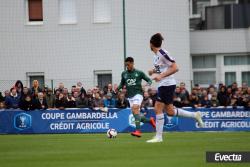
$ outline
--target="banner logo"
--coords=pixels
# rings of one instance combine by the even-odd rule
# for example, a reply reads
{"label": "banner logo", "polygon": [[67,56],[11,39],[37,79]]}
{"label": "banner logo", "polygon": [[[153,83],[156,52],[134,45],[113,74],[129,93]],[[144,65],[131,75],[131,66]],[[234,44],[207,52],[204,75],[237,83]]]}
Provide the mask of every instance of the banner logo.
{"label": "banner logo", "polygon": [[237,162],[235,163],[244,162],[250,162],[250,152],[206,152],[206,162],[223,163],[233,163]]}
{"label": "banner logo", "polygon": [[32,120],[31,115],[24,113],[19,113],[21,114],[17,114],[14,118],[14,127],[19,130],[23,130],[27,129],[31,127],[31,124]]}
{"label": "banner logo", "polygon": [[165,128],[170,129],[176,127],[178,124],[178,117],[166,116],[165,122],[166,122],[164,126]]}

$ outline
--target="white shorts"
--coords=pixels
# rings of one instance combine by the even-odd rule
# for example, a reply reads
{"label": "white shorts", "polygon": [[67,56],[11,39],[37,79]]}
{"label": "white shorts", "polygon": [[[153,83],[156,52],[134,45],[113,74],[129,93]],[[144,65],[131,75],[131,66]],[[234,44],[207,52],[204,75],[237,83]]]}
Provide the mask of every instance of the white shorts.
{"label": "white shorts", "polygon": [[136,94],[136,95],[130,98],[128,98],[130,104],[130,108],[134,105],[139,105],[140,107],[143,100],[143,96],[140,94]]}

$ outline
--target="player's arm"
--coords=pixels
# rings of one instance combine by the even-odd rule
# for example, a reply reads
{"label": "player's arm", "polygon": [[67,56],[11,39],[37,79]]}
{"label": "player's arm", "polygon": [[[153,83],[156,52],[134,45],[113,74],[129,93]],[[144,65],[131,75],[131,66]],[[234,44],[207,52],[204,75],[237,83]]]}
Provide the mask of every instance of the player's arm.
{"label": "player's arm", "polygon": [[142,80],[143,79],[148,83],[146,84],[150,85],[152,84],[152,80],[143,72],[141,72],[142,76]]}
{"label": "player's arm", "polygon": [[153,78],[155,81],[159,81],[163,78],[171,75],[177,72],[179,71],[177,70],[179,70],[177,65],[175,62],[171,64],[169,68],[165,71],[161,73]]}
{"label": "player's arm", "polygon": [[123,72],[121,75],[121,81],[118,87],[118,91],[122,89],[125,84],[125,80],[123,76]]}
{"label": "player's arm", "polygon": [[149,76],[150,76],[155,73],[157,73],[155,68],[151,69],[148,71]]}

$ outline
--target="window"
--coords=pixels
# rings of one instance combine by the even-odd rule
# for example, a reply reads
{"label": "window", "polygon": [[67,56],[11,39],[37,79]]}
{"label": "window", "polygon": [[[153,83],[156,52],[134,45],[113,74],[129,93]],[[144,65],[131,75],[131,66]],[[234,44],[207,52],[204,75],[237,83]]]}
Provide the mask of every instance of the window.
{"label": "window", "polygon": [[193,74],[194,78],[194,84],[215,84],[216,82],[215,72],[213,71],[203,71],[201,72],[195,72],[193,73],[194,75]]}
{"label": "window", "polygon": [[201,15],[204,20],[205,18],[204,19],[205,14],[205,8],[206,6],[210,6],[210,0],[189,0],[189,4],[190,16],[193,17],[201,17]]}
{"label": "window", "polygon": [[236,0],[218,0],[218,3],[219,5],[232,4],[236,3]]}
{"label": "window", "polygon": [[60,24],[75,24],[77,23],[76,6],[76,0],[59,0],[59,10],[60,20]]}
{"label": "window", "polygon": [[224,56],[224,65],[250,65],[250,55],[246,55],[244,56]]}
{"label": "window", "polygon": [[94,23],[110,23],[111,21],[111,0],[94,0],[93,3],[94,3],[93,7],[94,5],[94,17],[93,15],[94,19]]}
{"label": "window", "polygon": [[227,86],[233,84],[231,83],[236,82],[236,72],[225,72],[225,83]]}
{"label": "window", "polygon": [[216,57],[213,55],[209,55],[207,56],[193,56],[192,59],[192,63],[193,69],[208,68],[216,68]]}
{"label": "window", "polygon": [[43,88],[45,84],[44,73],[45,72],[28,72],[26,73],[27,79],[29,82],[31,88],[33,84],[34,79],[35,80],[38,80],[39,84],[39,87],[42,88]]}
{"label": "window", "polygon": [[248,72],[242,72],[242,82],[246,82],[249,86],[250,84],[250,71],[246,71]]}
{"label": "window", "polygon": [[39,21],[43,21],[43,9],[42,0],[30,0],[26,1],[28,2],[28,21],[32,22]]}
{"label": "window", "polygon": [[97,77],[98,83],[98,87],[102,89],[110,83],[112,83],[112,74],[98,74]]}

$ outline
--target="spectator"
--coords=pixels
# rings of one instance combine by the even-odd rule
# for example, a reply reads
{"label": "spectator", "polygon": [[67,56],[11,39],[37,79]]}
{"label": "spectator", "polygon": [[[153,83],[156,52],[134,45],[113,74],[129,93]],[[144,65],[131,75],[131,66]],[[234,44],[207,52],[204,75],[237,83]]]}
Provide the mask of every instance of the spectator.
{"label": "spectator", "polygon": [[42,92],[42,90],[39,86],[39,84],[38,80],[34,80],[33,83],[33,85],[31,89],[31,94],[33,98],[37,98],[39,92]]}
{"label": "spectator", "polygon": [[55,98],[57,98],[58,100],[59,96],[60,92],[61,94],[60,90],[57,89],[55,93]]}
{"label": "spectator", "polygon": [[2,96],[2,92],[0,92],[0,102],[3,102],[4,101],[4,97]]}
{"label": "spectator", "polygon": [[[77,99],[82,93],[78,94],[80,93],[76,91],[74,92],[72,92],[74,98]],[[87,94],[85,94],[85,95],[86,95]],[[84,94],[84,93],[83,93],[83,94]]]}
{"label": "spectator", "polygon": [[74,84],[71,88],[71,92],[73,93],[76,92],[76,86]]}
{"label": "spectator", "polygon": [[212,95],[210,102],[211,103],[211,107],[218,107],[219,106],[219,102],[217,98],[217,92],[214,92]]}
{"label": "spectator", "polygon": [[110,108],[114,108],[116,106],[116,102],[114,98],[112,97],[112,93],[110,92],[108,92],[105,99],[104,100],[104,107]]}
{"label": "spectator", "polygon": [[1,103],[0,101],[0,110],[5,109],[5,104],[3,100]]}
{"label": "spectator", "polygon": [[247,92],[248,86],[246,82],[242,82],[242,90],[243,94],[246,94]]}
{"label": "spectator", "polygon": [[61,110],[65,109],[66,105],[66,101],[63,93],[59,93],[58,98],[56,98],[55,103],[55,107]]}
{"label": "spectator", "polygon": [[189,92],[186,90],[185,83],[183,82],[180,83],[180,88],[183,95],[184,96],[186,96],[183,98],[188,99],[189,97]]}
{"label": "spectator", "polygon": [[230,99],[231,99],[232,93],[232,88],[231,87],[227,87],[226,92],[226,93],[229,98]]}
{"label": "spectator", "polygon": [[213,95],[215,91],[215,87],[212,85],[210,85],[208,89],[208,99],[211,100],[212,96]]}
{"label": "spectator", "polygon": [[149,88],[148,92],[149,92],[150,97],[152,100],[153,105],[152,103],[153,107],[157,98],[157,90],[154,88]]}
{"label": "spectator", "polygon": [[225,86],[221,86],[218,93],[217,98],[220,106],[225,106],[226,107],[229,103],[229,98],[226,91],[226,87]]}
{"label": "spectator", "polygon": [[207,95],[203,97],[201,101],[201,106],[200,104],[201,107],[210,108],[211,107],[211,103],[210,100],[209,100]]}
{"label": "spectator", "polygon": [[77,87],[79,90],[79,94],[84,93],[86,96],[86,91],[83,86],[83,84],[81,82],[77,82]]}
{"label": "spectator", "polygon": [[48,88],[48,90],[45,96],[46,101],[48,106],[48,108],[54,108],[55,104],[55,97],[51,88]]}
{"label": "spectator", "polygon": [[32,99],[31,95],[25,95],[27,96],[23,96],[23,97],[20,101],[20,109],[27,111],[34,110],[35,109]]}
{"label": "spectator", "polygon": [[57,89],[54,91],[58,91],[57,90],[61,93],[62,93],[64,88],[64,84],[61,82],[60,82]]}
{"label": "spectator", "polygon": [[181,94],[180,95],[181,99],[182,107],[186,107],[190,106],[189,97],[188,95],[188,97],[186,96],[187,94],[185,90],[181,90]]}
{"label": "spectator", "polygon": [[15,109],[19,108],[20,97],[17,93],[16,88],[11,88],[10,92],[11,90],[10,96],[8,96],[5,98],[5,102],[6,108],[9,108],[7,109],[11,108]]}
{"label": "spectator", "polygon": [[199,99],[197,95],[197,91],[194,89],[192,89],[192,91],[190,95],[189,96],[190,106],[194,108],[200,107],[199,106]]}
{"label": "spectator", "polygon": [[67,88],[63,88],[62,94],[63,93],[65,99],[67,99],[69,93]]}
{"label": "spectator", "polygon": [[71,93],[69,93],[66,101],[66,108],[76,108],[76,101],[74,97],[73,97]]}
{"label": "spectator", "polygon": [[180,87],[178,86],[177,86],[174,93],[173,105],[179,108],[183,107],[182,106],[181,91]]}
{"label": "spectator", "polygon": [[30,91],[27,87],[23,87],[23,93],[21,97],[22,98],[24,98],[28,95],[30,95]]}
{"label": "spectator", "polygon": [[238,103],[236,95],[232,95],[230,101],[230,107],[231,105],[234,109],[237,108],[237,101]]}
{"label": "spectator", "polygon": [[235,91],[234,95],[237,99],[237,104],[235,105],[240,106],[244,106],[243,101],[243,93],[241,88],[240,87],[236,90],[238,91]]}
{"label": "spectator", "polygon": [[88,89],[86,95],[86,97],[88,101],[88,105],[91,109],[93,101],[93,96],[94,96],[91,89]]}
{"label": "spectator", "polygon": [[116,108],[127,108],[129,106],[129,102],[128,101],[125,97],[125,94],[123,93],[119,93],[117,103],[116,104]]}
{"label": "spectator", "polygon": [[86,97],[84,93],[79,94],[81,95],[76,99],[76,107],[79,108],[88,108],[89,106],[88,102],[88,98]]}
{"label": "spectator", "polygon": [[6,98],[6,97],[10,96],[10,90],[5,90],[4,95],[4,102]]}
{"label": "spectator", "polygon": [[202,90],[202,95],[201,99],[204,99],[205,96],[208,96],[207,90],[205,89]]}
{"label": "spectator", "polygon": [[232,94],[236,94],[234,93],[238,90],[238,86],[236,82],[232,82],[234,83],[231,85],[232,90]]}
{"label": "spectator", "polygon": [[17,91],[17,94],[21,97],[23,93],[23,83],[19,80],[17,80],[15,84],[15,87]]}
{"label": "spectator", "polygon": [[104,106],[103,99],[101,98],[99,93],[95,93],[92,103],[92,109],[98,110],[96,109],[102,109]]}
{"label": "spectator", "polygon": [[246,110],[250,110],[250,87],[248,87],[246,92],[243,96],[243,105],[245,109]]}
{"label": "spectator", "polygon": [[113,87],[111,83],[110,82],[107,86],[106,90],[104,90],[105,95],[106,94],[110,93],[113,94]]}
{"label": "spectator", "polygon": [[113,98],[117,99],[118,97],[119,92],[118,89],[118,85],[116,84],[114,84],[114,88],[112,94]]}
{"label": "spectator", "polygon": [[147,109],[149,107],[153,107],[153,102],[149,95],[148,91],[145,91],[143,94],[143,100],[141,106],[143,108]]}
{"label": "spectator", "polygon": [[99,90],[98,92],[101,98],[104,99],[104,91],[103,90]]}
{"label": "spectator", "polygon": [[34,99],[33,103],[34,107],[34,109],[42,110],[46,110],[48,107],[46,100],[44,97],[44,94],[41,92],[38,93],[38,98]]}
{"label": "spectator", "polygon": [[193,88],[197,91],[197,95],[200,102],[201,101],[203,97],[202,94],[203,96],[202,91],[201,87],[200,87],[197,83],[195,88]]}

